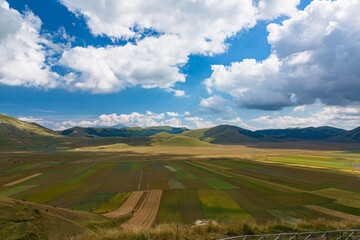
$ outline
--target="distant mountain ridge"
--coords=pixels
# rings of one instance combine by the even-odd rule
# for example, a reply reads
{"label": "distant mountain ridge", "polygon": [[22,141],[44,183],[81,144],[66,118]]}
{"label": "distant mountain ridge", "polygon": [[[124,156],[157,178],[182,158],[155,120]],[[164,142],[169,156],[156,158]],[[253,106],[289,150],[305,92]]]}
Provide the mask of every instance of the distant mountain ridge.
{"label": "distant mountain ridge", "polygon": [[223,144],[227,145],[246,144],[264,143],[269,142],[319,142],[360,143],[360,127],[354,129],[349,131],[337,128],[325,126],[321,127],[296,128],[280,129],[271,129],[252,131],[235,126],[227,125],[221,125],[210,128],[190,130],[186,128],[180,128],[167,126],[149,127],[144,128],[138,127],[115,128],[75,127],[58,132],[44,127],[38,124],[25,122],[9,116],[0,114],[0,148],[3,149],[28,147],[49,146],[58,143],[71,141],[80,142],[110,142],[117,143],[115,142],[127,143],[131,145],[154,146],[209,146],[212,144]]}
{"label": "distant mountain ridge", "polygon": [[359,142],[360,144],[360,127],[358,127],[354,129],[349,131],[346,131],[342,134],[331,139],[332,141],[337,142],[348,142],[346,143]]}
{"label": "distant mountain ridge", "polygon": [[85,137],[89,138],[110,137],[148,137],[154,135],[158,133],[165,132],[172,134],[176,134],[181,133],[189,129],[186,128],[177,128],[166,126],[160,126],[158,127],[149,127],[145,128],[137,127],[130,127],[118,129],[119,128],[98,128],[90,127],[86,128],[80,127],[75,127],[61,131],[60,134],[70,137]]}
{"label": "distant mountain ridge", "polygon": [[347,132],[347,131],[342,129],[325,126],[321,127],[315,127],[299,128],[277,129],[258,130],[254,132],[257,133],[279,140],[295,141],[304,140],[322,140],[329,139],[333,137],[339,136]]}
{"label": "distant mountain ridge", "polygon": [[238,127],[229,125],[220,125],[211,128],[203,129],[191,130],[183,132],[182,135],[187,136],[193,137],[203,141],[215,144],[231,144],[252,143],[264,141],[269,141],[272,139],[264,135]]}

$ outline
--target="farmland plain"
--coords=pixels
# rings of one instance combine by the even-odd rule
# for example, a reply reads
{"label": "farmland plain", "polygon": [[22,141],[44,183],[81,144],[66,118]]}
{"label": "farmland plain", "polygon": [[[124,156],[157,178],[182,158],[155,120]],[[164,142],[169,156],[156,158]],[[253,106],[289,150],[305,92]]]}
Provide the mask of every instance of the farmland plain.
{"label": "farmland plain", "polygon": [[[151,215],[145,225],[167,223],[179,223],[192,224],[199,219],[209,219],[223,222],[248,219],[260,223],[271,221],[281,221],[288,222],[309,221],[320,218],[332,220],[360,219],[360,173],[354,170],[353,166],[360,163],[359,153],[352,151],[339,151],[269,148],[215,145],[211,147],[134,147],[115,145],[67,150],[6,152],[0,155],[0,195],[30,202],[106,215],[119,208],[136,192],[141,192],[133,207],[134,219],[123,225],[135,227],[137,223],[136,216]],[[144,206],[150,206],[151,210],[147,211]]]}

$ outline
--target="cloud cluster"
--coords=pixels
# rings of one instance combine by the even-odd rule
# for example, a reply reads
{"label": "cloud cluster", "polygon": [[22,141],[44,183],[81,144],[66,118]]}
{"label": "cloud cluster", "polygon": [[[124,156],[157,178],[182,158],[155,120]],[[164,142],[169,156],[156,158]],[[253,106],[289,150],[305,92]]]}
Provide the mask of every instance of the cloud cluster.
{"label": "cloud cluster", "polygon": [[260,124],[261,128],[277,128],[300,127],[307,127],[330,126],[348,129],[352,129],[358,127],[360,124],[360,106],[350,106],[346,107],[334,106],[316,106],[318,111],[305,117],[299,116],[277,116],[279,117],[264,116],[251,120],[252,123],[256,123]]}
{"label": "cloud cluster", "polygon": [[30,116],[28,117],[19,117],[18,119],[22,121],[33,123],[44,124],[49,123],[49,122],[41,118],[37,117]]}
{"label": "cloud cluster", "polygon": [[203,128],[207,128],[215,126],[215,124],[211,122],[204,119],[205,118],[198,117],[194,116],[196,117],[189,117],[185,118],[185,120],[191,122],[193,126],[194,124],[196,128],[199,129]]}
{"label": "cloud cluster", "polygon": [[258,4],[259,12],[261,18],[266,19],[270,19],[278,17],[282,15],[285,15],[290,16],[296,14],[297,10],[297,6],[300,4],[300,0],[289,0],[285,1],[281,0],[260,0]]}
{"label": "cloud cluster", "polygon": [[[72,120],[68,121],[64,121],[60,123],[53,124],[56,129],[64,130],[65,129],[77,126],[84,127],[110,127],[120,125],[127,127],[143,127],[162,126],[183,127],[187,126],[182,123],[181,119],[175,117],[182,116],[186,116],[188,113],[181,114],[172,112],[162,113],[155,113],[150,111],[146,111],[146,113],[141,113],[135,112],[128,114],[119,114],[119,115],[115,113],[111,114],[104,114],[100,115],[97,119],[93,120],[74,121]],[[32,117],[28,119],[33,119]],[[172,118],[165,117],[167,116]]]}
{"label": "cloud cluster", "polygon": [[[73,70],[67,78],[75,88],[91,91],[95,93],[103,93],[116,92],[125,88],[138,85],[147,88],[164,88],[178,96],[185,96],[185,91],[172,89],[176,82],[185,82],[185,77],[178,68],[186,63],[190,54],[201,54],[210,55],[224,52],[226,48],[225,39],[234,35],[242,29],[255,25],[257,10],[251,0],[203,1],[179,1],[171,0],[155,1],[137,0],[133,1],[117,0],[99,1],[69,0],[60,1],[72,12],[85,16],[88,26],[93,34],[110,37],[115,40],[120,39],[135,39],[135,42],[130,42],[123,46],[110,46],[101,48],[87,47],[79,47],[65,51],[60,61],[63,66]],[[154,32],[158,34],[148,36],[147,32]]]}
{"label": "cloud cluster", "polygon": [[9,8],[9,4],[5,0],[0,0],[0,83],[10,85],[20,85],[30,87],[39,87],[50,88],[57,87],[59,75],[51,71],[50,67],[45,63],[47,55],[46,48],[48,41],[40,35],[41,25],[41,20],[31,12],[27,12],[23,15],[13,9]]}
{"label": "cloud cluster", "polygon": [[[176,83],[184,82],[186,76],[180,71],[180,67],[187,63],[189,55],[195,54],[210,55],[222,53],[227,49],[226,39],[235,35],[242,30],[253,27],[258,19],[269,19],[282,15],[286,15],[293,12],[299,0],[260,0],[257,5],[253,0],[194,0],[177,1],[173,0],[159,0],[155,1],[137,0],[130,1],[122,0],[108,0],[104,1],[88,0],[60,0],[60,2],[79,17],[84,17],[91,32],[95,36],[103,36],[111,38],[115,44],[110,46],[96,47],[90,45],[72,48],[70,44],[55,44],[40,35],[41,25],[40,19],[30,12],[23,15],[10,7],[5,0],[0,0],[0,15],[1,19],[0,36],[1,63],[0,75],[1,83],[12,85],[47,87],[60,87],[72,90],[82,90],[94,93],[110,93],[120,91],[128,87],[139,86],[146,88],[163,88],[179,97],[187,96],[183,90],[174,89]],[[75,39],[67,34],[62,27],[58,32],[53,34],[66,41],[70,42]],[[67,74],[63,76],[51,70],[54,65],[65,68]],[[116,44],[121,40],[128,41],[125,45]]]}
{"label": "cloud cluster", "polygon": [[266,59],[260,62],[253,59],[246,59],[240,62],[233,63],[229,66],[217,65],[212,66],[212,76],[204,82],[209,91],[216,90],[231,94],[240,107],[268,110],[277,110],[287,106],[310,104],[318,100],[328,105],[341,105],[356,104],[360,102],[360,69],[358,65],[360,58],[360,8],[360,2],[356,0],[338,0],[336,1],[314,1],[302,11],[292,14],[290,19],[284,21],[280,24],[270,24],[267,29],[269,31],[268,40],[272,48],[272,54]]}
{"label": "cloud cluster", "polygon": [[202,112],[209,112],[215,114],[226,113],[233,112],[232,108],[229,106],[228,106],[230,103],[230,101],[225,99],[221,96],[217,95],[215,95],[205,99],[201,99],[200,104],[200,105]]}
{"label": "cloud cluster", "polygon": [[[144,88],[156,88],[154,87],[169,89],[177,82],[185,82],[185,78],[184,74],[180,73],[178,66],[184,64],[187,60],[187,54],[181,51],[181,47],[176,47],[176,44],[180,44],[176,36],[164,35],[158,38],[154,37],[148,37],[137,44],[129,43],[123,46],[111,46],[96,48],[91,46],[87,47],[76,47],[65,51],[59,61],[62,66],[69,68],[73,71],[66,76],[67,83],[76,89],[90,91],[94,93],[108,93],[117,92],[127,87],[140,86]],[[178,96],[183,96],[184,92],[171,89]],[[171,41],[174,46],[168,46],[169,49],[164,49]]]}
{"label": "cloud cluster", "polygon": [[295,107],[292,115],[269,115],[251,119],[244,120],[239,117],[225,119],[221,117],[211,121],[205,119],[197,116],[189,116],[188,112],[182,113],[166,112],[168,113],[156,113],[148,111],[141,113],[134,112],[129,114],[103,114],[94,120],[88,120],[78,121],[74,120],[59,122],[55,122],[47,117],[35,117],[29,116],[18,117],[21,121],[34,122],[54,129],[61,130],[77,126],[86,127],[109,127],[119,125],[128,127],[137,126],[143,127],[160,126],[185,127],[190,128],[207,128],[222,124],[226,124],[238,126],[250,130],[273,128],[308,127],[331,126],[350,130],[360,126],[360,106],[349,106],[345,107],[333,106],[325,106],[322,104],[316,103],[316,104],[298,107]]}

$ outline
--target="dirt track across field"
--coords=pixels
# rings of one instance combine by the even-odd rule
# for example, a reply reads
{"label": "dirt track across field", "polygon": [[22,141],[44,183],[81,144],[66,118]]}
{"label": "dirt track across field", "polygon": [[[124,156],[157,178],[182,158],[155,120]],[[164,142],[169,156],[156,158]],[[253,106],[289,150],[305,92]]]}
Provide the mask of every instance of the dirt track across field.
{"label": "dirt track across field", "polygon": [[144,195],[144,191],[134,191],[136,192],[132,192],[132,193],[126,201],[122,204],[120,208],[119,208],[114,211],[104,214],[104,216],[108,217],[115,218],[126,215],[132,213],[141,202],[142,196]]}
{"label": "dirt track across field", "polygon": [[42,173],[37,173],[35,174],[34,174],[24,178],[11,182],[4,185],[2,186],[12,186],[25,181],[38,176],[44,174]]}
{"label": "dirt track across field", "polygon": [[306,205],[305,207],[312,210],[326,214],[332,216],[345,219],[351,221],[360,221],[360,217],[358,216],[353,215],[341,212],[327,208],[319,206],[313,205]]}
{"label": "dirt track across field", "polygon": [[126,228],[139,229],[144,229],[149,228],[156,218],[160,203],[162,192],[162,190],[149,190],[151,191],[146,191],[144,195],[145,196],[138,209],[136,209],[134,214],[132,218],[123,224],[122,223],[122,227]]}

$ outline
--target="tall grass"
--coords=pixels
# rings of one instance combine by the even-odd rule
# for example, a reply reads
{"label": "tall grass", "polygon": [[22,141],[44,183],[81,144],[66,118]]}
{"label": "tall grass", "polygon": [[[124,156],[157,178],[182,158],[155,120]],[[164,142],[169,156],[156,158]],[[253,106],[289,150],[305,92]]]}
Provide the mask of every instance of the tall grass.
{"label": "tall grass", "polygon": [[300,222],[293,224],[288,224],[281,222],[271,222],[259,225],[254,222],[237,221],[223,222],[211,222],[205,225],[199,226],[172,224],[161,224],[147,230],[137,229],[123,229],[119,228],[113,229],[104,229],[97,232],[85,233],[71,240],[115,240],[119,239],[140,240],[178,240],[185,239],[189,240],[202,239],[215,239],[233,236],[244,235],[264,234],[297,232],[320,231],[342,229],[360,229],[360,222],[354,223],[356,222],[344,221],[338,222],[320,219],[305,222]]}

